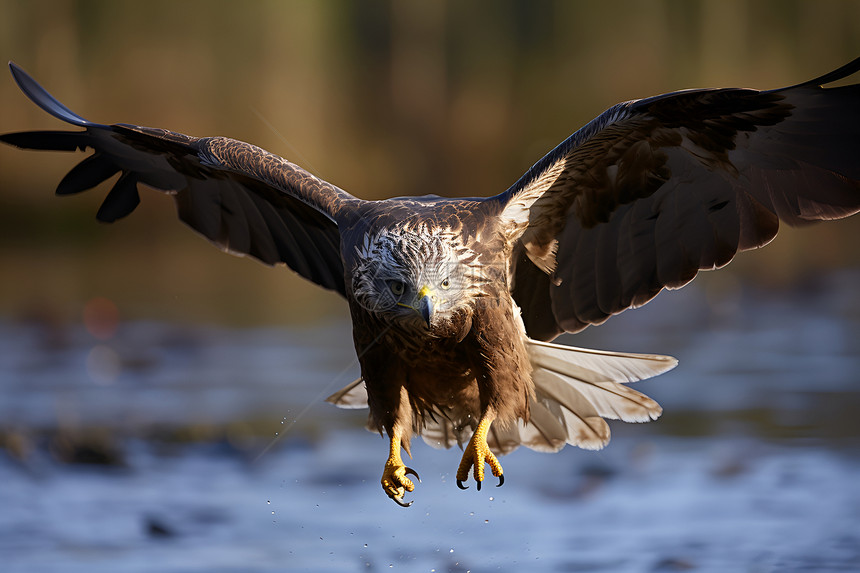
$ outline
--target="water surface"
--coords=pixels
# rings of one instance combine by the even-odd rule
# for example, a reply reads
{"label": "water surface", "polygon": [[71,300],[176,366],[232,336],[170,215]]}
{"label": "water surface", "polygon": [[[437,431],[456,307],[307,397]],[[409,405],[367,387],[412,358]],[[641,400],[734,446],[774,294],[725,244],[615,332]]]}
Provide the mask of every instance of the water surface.
{"label": "water surface", "polygon": [[0,416],[4,448],[0,453],[0,559],[6,572],[313,571],[856,571],[860,562],[860,328],[859,274],[845,271],[776,293],[708,285],[662,296],[644,309],[623,315],[565,342],[621,350],[671,353],[682,360],[676,371],[636,386],[662,403],[666,411],[659,421],[641,425],[612,423],[613,441],[601,453],[568,448],[551,456],[522,449],[504,458],[506,486],[459,492],[452,479],[460,454],[414,443],[412,465],[421,475],[413,507],[403,510],[386,499],[377,483],[387,450],[385,440],[362,429],[365,413],[333,409],[321,399],[358,375],[346,321],[299,329],[242,329],[139,322],[121,324],[116,335],[101,341],[80,325],[54,326],[36,322],[0,322]]}

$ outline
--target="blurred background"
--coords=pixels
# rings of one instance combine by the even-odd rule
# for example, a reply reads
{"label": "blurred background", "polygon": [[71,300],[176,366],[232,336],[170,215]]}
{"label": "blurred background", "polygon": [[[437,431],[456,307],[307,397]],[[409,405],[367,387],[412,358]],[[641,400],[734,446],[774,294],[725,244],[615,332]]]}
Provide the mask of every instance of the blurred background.
{"label": "blurred background", "polygon": [[[682,363],[674,372],[639,386],[667,408],[661,421],[642,426],[613,425],[613,444],[597,455],[568,448],[553,457],[520,451],[503,459],[509,483],[490,494],[458,491],[451,480],[460,454],[414,445],[414,466],[423,477],[413,509],[401,512],[378,491],[386,442],[360,429],[365,413],[337,411],[320,400],[358,376],[345,302],[288,272],[220,253],[176,221],[171,198],[150,191],[132,217],[114,225],[96,224],[95,214],[106,189],[64,199],[52,196],[57,183],[84,156],[0,148],[0,506],[0,558],[11,571],[408,570],[613,570],[846,570],[860,562],[860,380],[860,219],[851,219],[799,230],[783,228],[773,244],[654,302],[564,341],[575,345],[678,355]],[[505,189],[556,144],[613,103],[683,88],[723,86],[771,88],[794,84],[834,69],[860,54],[860,3],[853,1],[532,1],[476,2],[222,1],[148,2],[0,0],[0,59],[17,62],[71,109],[92,121],[162,127],[195,136],[224,135],[261,145],[364,199],[431,193],[450,196],[492,195]],[[64,127],[28,101],[5,71],[0,76],[0,132]]]}

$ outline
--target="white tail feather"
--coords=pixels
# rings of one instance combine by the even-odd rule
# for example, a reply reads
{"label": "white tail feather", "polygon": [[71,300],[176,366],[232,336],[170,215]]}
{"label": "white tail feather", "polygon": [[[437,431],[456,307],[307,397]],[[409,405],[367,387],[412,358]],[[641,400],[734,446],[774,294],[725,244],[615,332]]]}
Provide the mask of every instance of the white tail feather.
{"label": "white tail feather", "polygon": [[533,415],[528,424],[539,426],[540,434],[549,436],[540,449],[558,450],[566,443],[587,449],[601,449],[610,439],[609,427],[602,418],[619,419],[628,422],[645,422],[658,418],[663,411],[657,402],[623,384],[652,377],[665,372],[677,365],[677,360],[669,356],[636,354],[593,350],[541,342],[527,339],[526,344],[533,370],[532,376],[535,386],[535,399],[530,403],[533,411],[542,405],[551,412],[565,429],[561,431]]}
{"label": "white tail feather", "polygon": [[[535,393],[530,402],[530,421],[519,420],[506,426],[493,425],[488,436],[488,444],[495,453],[506,454],[522,445],[538,451],[558,451],[567,443],[586,449],[600,449],[610,441],[610,429],[604,418],[635,422],[646,422],[658,418],[663,411],[656,401],[624,385],[664,373],[677,365],[677,360],[668,356],[624,353],[594,350],[554,344],[526,339],[531,364]],[[466,443],[472,435],[472,427],[455,427],[452,421],[437,414],[435,419],[428,418],[421,433],[425,441],[433,447],[448,448]],[[367,406],[367,395],[360,378],[326,400],[341,408],[359,408]]]}
{"label": "white tail feather", "polygon": [[366,389],[363,378],[360,377],[342,389],[326,398],[326,401],[335,405],[340,408],[349,409],[354,409],[367,408],[368,406]]}

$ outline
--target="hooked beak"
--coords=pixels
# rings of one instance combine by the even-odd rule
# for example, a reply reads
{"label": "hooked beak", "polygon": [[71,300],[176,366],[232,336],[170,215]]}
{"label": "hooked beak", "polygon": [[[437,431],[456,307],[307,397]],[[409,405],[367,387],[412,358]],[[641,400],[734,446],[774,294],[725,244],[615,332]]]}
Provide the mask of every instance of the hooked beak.
{"label": "hooked beak", "polygon": [[418,292],[419,297],[417,310],[424,320],[428,328],[430,327],[432,318],[434,313],[434,306],[432,290],[425,285]]}

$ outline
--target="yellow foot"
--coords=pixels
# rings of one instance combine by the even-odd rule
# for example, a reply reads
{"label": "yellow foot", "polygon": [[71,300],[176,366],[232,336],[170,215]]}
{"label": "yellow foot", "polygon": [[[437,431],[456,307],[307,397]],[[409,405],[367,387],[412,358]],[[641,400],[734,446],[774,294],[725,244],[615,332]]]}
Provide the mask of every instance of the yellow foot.
{"label": "yellow foot", "polygon": [[406,475],[413,475],[420,483],[420,478],[416,472],[412,469],[403,465],[402,462],[398,464],[389,459],[385,465],[383,474],[381,480],[381,484],[384,491],[394,502],[403,507],[408,507],[412,505],[412,501],[404,502],[403,498],[406,492],[412,492],[415,487],[414,482]]}
{"label": "yellow foot", "polygon": [[477,490],[480,491],[484,477],[484,463],[489,464],[493,475],[499,479],[497,487],[501,487],[504,483],[503,469],[496,457],[491,451],[486,440],[486,436],[493,418],[483,417],[464,452],[456,476],[457,486],[461,489],[469,489],[462,483],[469,479],[469,470],[474,467],[473,476],[477,483]]}
{"label": "yellow foot", "polygon": [[[390,445],[389,456],[385,464],[381,484],[384,491],[394,502],[403,507],[408,507],[412,505],[412,501],[406,503],[403,499],[406,492],[412,492],[416,485],[406,476],[413,475],[420,483],[420,478],[414,470],[404,465],[400,454],[402,444],[401,439],[402,433],[399,426],[395,425],[389,433],[390,437]],[[407,443],[407,454],[408,452],[408,441]]]}

